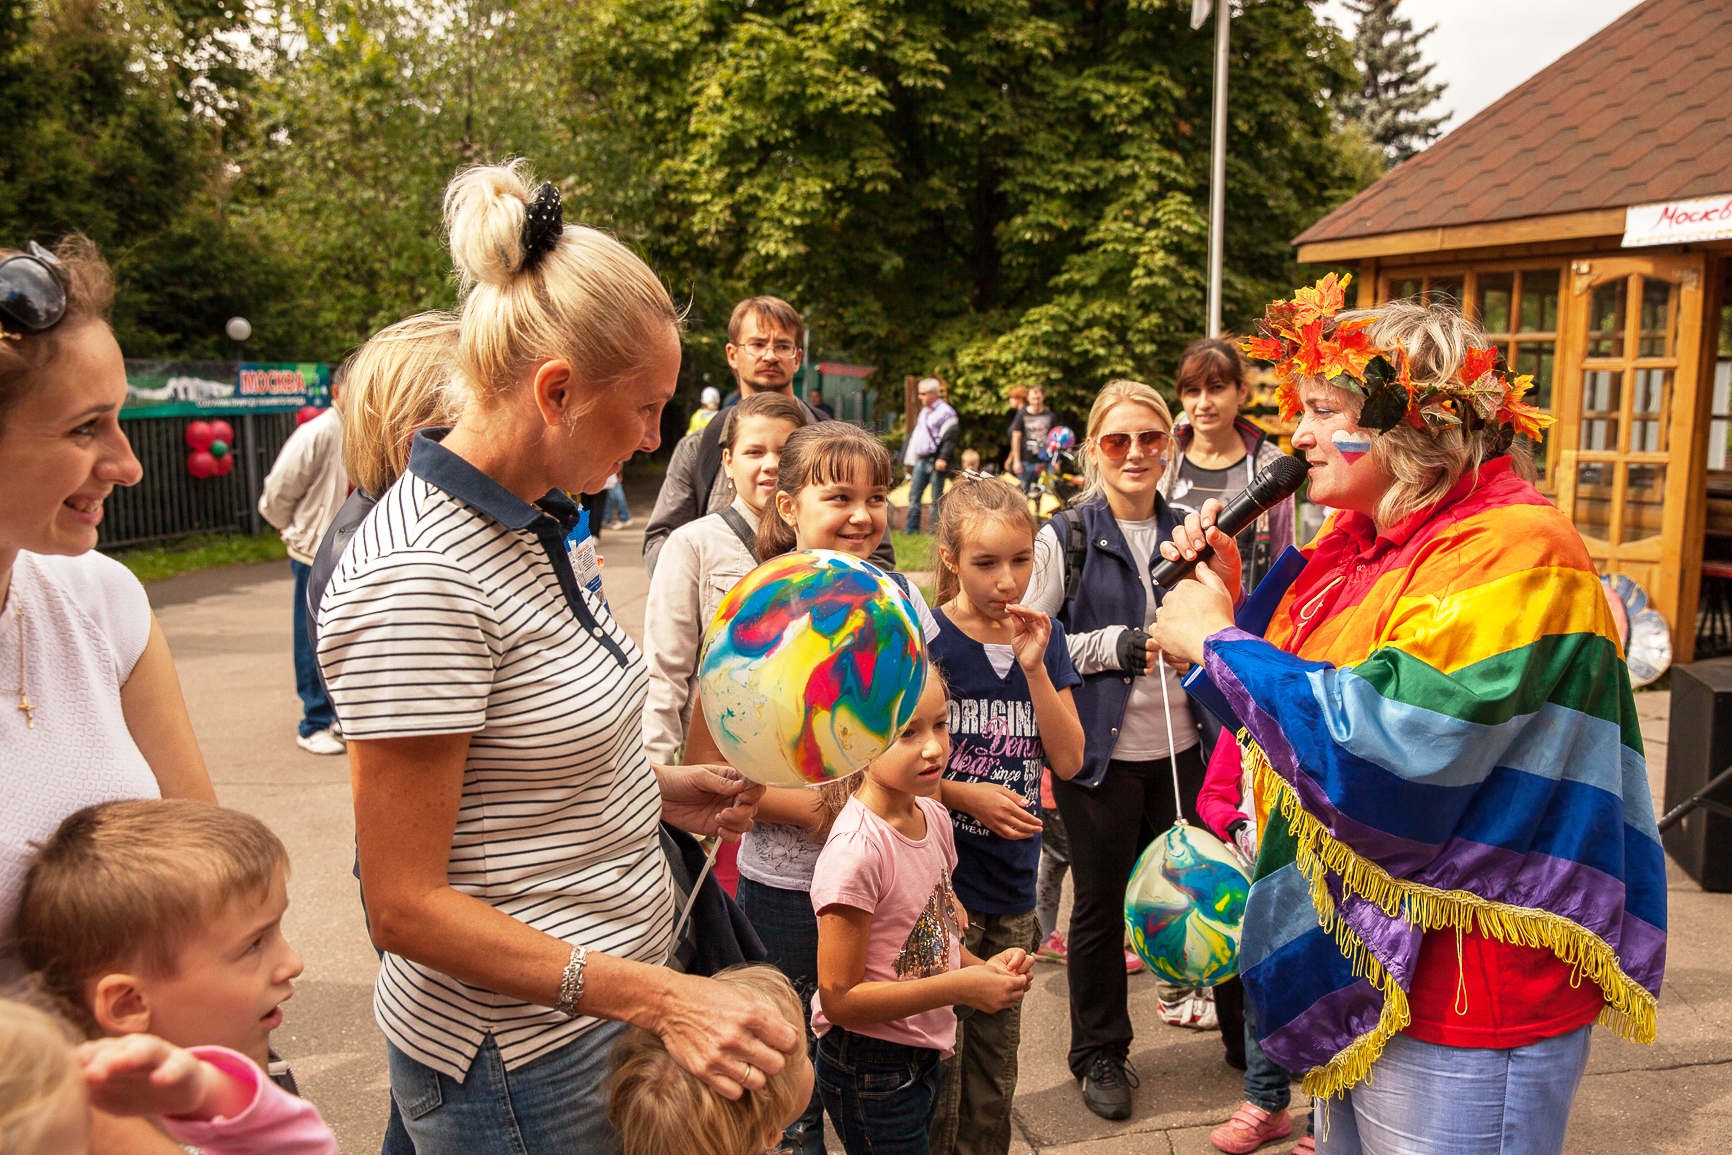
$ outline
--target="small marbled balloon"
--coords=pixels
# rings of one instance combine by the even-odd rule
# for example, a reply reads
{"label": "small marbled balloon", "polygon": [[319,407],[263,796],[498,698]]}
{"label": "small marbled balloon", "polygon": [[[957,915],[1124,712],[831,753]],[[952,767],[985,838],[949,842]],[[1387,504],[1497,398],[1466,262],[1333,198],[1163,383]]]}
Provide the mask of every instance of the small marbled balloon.
{"label": "small marbled balloon", "polygon": [[1250,880],[1231,851],[1208,832],[1180,823],[1149,845],[1135,866],[1125,899],[1125,916],[1133,948],[1154,973],[1171,982],[1193,986],[1214,986],[1237,974],[1239,937]]}
{"label": "small marbled balloon", "polygon": [[852,774],[890,746],[911,717],[926,680],[925,642],[914,604],[890,576],[867,561],[834,551],[802,551],[771,558],[740,580],[724,598],[706,632],[699,672],[700,700],[712,735],[729,763],[751,780],[775,786],[805,786]]}

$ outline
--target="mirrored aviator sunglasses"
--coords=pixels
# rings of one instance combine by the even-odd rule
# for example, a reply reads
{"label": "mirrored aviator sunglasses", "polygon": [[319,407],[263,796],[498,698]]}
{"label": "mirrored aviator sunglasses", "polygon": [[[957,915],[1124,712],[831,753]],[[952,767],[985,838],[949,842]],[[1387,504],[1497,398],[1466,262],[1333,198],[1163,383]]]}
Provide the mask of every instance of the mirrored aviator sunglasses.
{"label": "mirrored aviator sunglasses", "polygon": [[1118,432],[1099,435],[1096,439],[1096,444],[1103,455],[1112,460],[1121,460],[1129,454],[1133,438],[1141,452],[1147,456],[1155,456],[1164,450],[1170,438],[1168,430],[1146,429],[1134,433]]}
{"label": "mirrored aviator sunglasses", "polygon": [[65,288],[56,271],[59,261],[46,249],[32,240],[27,251],[0,260],[0,329],[16,328],[26,333],[40,333],[54,326],[64,317],[67,305]]}

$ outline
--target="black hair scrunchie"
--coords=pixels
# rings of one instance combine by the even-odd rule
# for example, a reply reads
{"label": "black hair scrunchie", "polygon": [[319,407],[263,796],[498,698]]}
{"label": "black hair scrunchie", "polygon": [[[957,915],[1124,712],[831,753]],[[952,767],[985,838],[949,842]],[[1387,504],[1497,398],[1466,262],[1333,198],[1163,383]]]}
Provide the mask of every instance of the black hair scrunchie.
{"label": "black hair scrunchie", "polygon": [[527,208],[522,235],[524,254],[522,269],[526,272],[531,270],[556,247],[563,232],[562,196],[556,186],[550,182],[543,182],[534,191]]}

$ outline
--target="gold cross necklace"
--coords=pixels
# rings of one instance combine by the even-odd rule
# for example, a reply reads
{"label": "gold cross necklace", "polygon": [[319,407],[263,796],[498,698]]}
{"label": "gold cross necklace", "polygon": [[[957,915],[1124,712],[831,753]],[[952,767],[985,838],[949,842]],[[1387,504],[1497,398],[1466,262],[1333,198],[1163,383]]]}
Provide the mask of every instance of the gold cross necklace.
{"label": "gold cross necklace", "polygon": [[26,639],[25,626],[25,615],[21,605],[17,611],[19,642],[18,691],[19,699],[16,709],[24,714],[29,729],[34,729],[33,711],[39,707],[30,701],[27,694],[25,648]]}

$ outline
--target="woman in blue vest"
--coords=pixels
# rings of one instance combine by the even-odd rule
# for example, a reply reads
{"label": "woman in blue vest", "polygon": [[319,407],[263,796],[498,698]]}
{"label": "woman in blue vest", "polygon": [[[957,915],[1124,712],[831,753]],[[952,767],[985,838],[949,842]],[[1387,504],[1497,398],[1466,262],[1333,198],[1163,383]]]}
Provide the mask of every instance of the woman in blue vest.
{"label": "woman in blue vest", "polygon": [[1147,384],[1117,379],[1104,386],[1090,413],[1085,448],[1086,489],[1071,508],[1054,517],[1037,537],[1035,568],[1027,602],[1064,623],[1074,666],[1084,679],[1074,696],[1086,738],[1083,768],[1072,781],[1053,781],[1053,793],[1069,837],[1075,894],[1068,946],[1071,1024],[1070,1069],[1083,1083],[1083,1102],[1103,1119],[1129,1118],[1135,1075],[1126,1068],[1132,1036],[1123,948],[1123,897],[1138,853],[1176,820],[1172,760],[1176,758],[1185,817],[1192,823],[1205,769],[1177,669],[1167,663],[1164,692],[1151,631],[1159,598],[1150,573],[1179,519],[1157,491],[1171,451],[1171,415],[1165,400]]}

